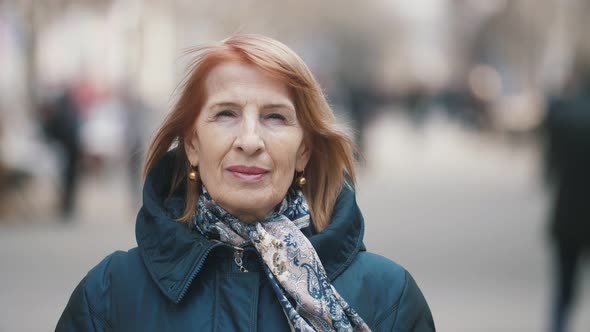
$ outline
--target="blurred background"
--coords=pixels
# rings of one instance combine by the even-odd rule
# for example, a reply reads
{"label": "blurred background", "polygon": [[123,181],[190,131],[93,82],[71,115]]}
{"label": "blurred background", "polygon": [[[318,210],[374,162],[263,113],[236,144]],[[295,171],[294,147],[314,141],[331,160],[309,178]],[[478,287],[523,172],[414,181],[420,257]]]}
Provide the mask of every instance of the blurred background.
{"label": "blurred background", "polygon": [[569,321],[569,331],[587,331],[590,327],[590,269],[582,257],[590,237],[590,213],[585,200],[590,196],[590,45],[589,0],[441,0],[297,1],[247,0],[238,2],[221,0],[0,0],[0,290],[0,331],[52,331],[70,295],[87,271],[114,250],[135,247],[134,218],[140,203],[141,167],[148,142],[174,101],[174,90],[183,77],[188,58],[181,56],[186,48],[239,33],[261,33],[281,40],[302,56],[319,80],[340,119],[350,125],[365,158],[359,162],[358,200],[366,220],[365,243],[370,250],[397,261],[411,272],[427,298],[439,331],[567,331],[561,327]]}

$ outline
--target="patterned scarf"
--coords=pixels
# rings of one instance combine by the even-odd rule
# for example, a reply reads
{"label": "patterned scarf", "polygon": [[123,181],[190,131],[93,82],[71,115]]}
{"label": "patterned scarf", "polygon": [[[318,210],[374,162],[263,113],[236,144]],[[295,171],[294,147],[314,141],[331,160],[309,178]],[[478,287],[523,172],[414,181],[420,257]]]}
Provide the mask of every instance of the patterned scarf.
{"label": "patterned scarf", "polygon": [[315,250],[300,229],[309,226],[309,211],[303,194],[298,190],[290,189],[285,198],[274,210],[272,216],[262,222],[247,224],[240,221],[214,202],[204,187],[197,204],[194,222],[197,229],[207,237],[218,236],[221,241],[233,246],[243,247],[251,243],[265,262],[263,267],[275,293],[280,302],[293,330],[298,332],[327,331],[371,331],[362,319],[345,301],[331,284]]}

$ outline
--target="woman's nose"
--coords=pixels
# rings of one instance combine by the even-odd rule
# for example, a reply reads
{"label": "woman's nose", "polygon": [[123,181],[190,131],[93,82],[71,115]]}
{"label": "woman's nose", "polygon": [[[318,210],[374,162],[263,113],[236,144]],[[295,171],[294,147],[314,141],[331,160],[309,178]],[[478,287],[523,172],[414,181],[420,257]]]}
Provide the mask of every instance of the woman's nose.
{"label": "woman's nose", "polygon": [[244,116],[240,127],[239,132],[235,141],[235,147],[239,150],[244,152],[249,155],[254,154],[264,149],[265,145],[260,133],[260,125],[258,122],[258,117],[248,116]]}

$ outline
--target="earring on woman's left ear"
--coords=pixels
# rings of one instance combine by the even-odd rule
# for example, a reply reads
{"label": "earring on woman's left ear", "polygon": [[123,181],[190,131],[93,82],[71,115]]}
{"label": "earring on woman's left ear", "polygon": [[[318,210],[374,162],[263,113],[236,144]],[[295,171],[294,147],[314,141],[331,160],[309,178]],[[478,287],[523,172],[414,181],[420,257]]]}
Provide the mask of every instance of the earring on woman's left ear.
{"label": "earring on woman's left ear", "polygon": [[189,181],[196,182],[199,176],[198,171],[198,166],[195,166],[191,165],[191,169],[188,174]]}
{"label": "earring on woman's left ear", "polygon": [[304,171],[305,171],[304,169],[301,173],[301,174],[297,179],[297,185],[298,183],[299,187],[303,187],[306,184],[307,180],[305,176],[304,175]]}

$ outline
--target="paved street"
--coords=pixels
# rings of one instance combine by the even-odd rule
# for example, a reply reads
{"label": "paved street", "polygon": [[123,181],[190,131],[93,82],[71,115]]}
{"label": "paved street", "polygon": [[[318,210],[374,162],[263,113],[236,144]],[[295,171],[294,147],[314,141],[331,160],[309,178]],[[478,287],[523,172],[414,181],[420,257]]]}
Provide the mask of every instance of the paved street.
{"label": "paved street", "polygon": [[[457,128],[441,119],[434,119],[420,134],[400,119],[388,114],[377,120],[368,138],[367,165],[360,173],[358,200],[365,216],[367,248],[399,262],[410,271],[421,287],[431,307],[439,331],[461,332],[474,331],[544,331],[549,300],[550,263],[545,234],[545,217],[548,200],[539,177],[538,150],[531,142],[514,146],[499,138],[484,138]],[[4,220],[0,223],[0,331],[52,331],[75,285],[101,258],[115,250],[134,247],[134,213],[122,174],[85,179],[81,190],[79,216],[67,224],[50,217],[40,217],[26,223]],[[575,332],[587,331],[590,324],[590,269],[584,271],[582,298],[575,317]]]}

